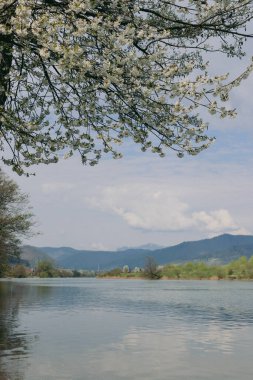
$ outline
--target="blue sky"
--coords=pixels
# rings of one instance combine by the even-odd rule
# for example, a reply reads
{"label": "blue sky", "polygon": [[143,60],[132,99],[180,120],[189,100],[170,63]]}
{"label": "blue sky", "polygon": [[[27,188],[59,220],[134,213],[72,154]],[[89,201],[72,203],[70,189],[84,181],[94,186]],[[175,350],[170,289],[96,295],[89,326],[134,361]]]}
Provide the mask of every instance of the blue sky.
{"label": "blue sky", "polygon": [[[128,142],[123,148],[124,158],[120,160],[105,158],[95,167],[82,166],[78,156],[54,165],[36,167],[36,176],[28,178],[17,176],[5,167],[5,172],[18,183],[22,191],[29,194],[40,235],[34,237],[25,243],[40,246],[69,246],[86,249],[115,249],[122,246],[136,246],[150,242],[167,246],[187,240],[194,240],[214,236],[225,232],[237,234],[253,234],[253,203],[252,199],[253,179],[253,155],[252,102],[253,74],[238,88],[234,89],[230,101],[231,106],[237,108],[238,115],[236,119],[224,120],[213,118],[209,128],[210,134],[216,136],[216,141],[209,149],[194,157],[178,158],[170,151],[164,159],[150,153],[141,153],[136,145]],[[231,61],[217,60],[216,64],[219,74],[229,70],[234,75],[242,70],[252,54],[248,45],[248,56],[245,61]]]}

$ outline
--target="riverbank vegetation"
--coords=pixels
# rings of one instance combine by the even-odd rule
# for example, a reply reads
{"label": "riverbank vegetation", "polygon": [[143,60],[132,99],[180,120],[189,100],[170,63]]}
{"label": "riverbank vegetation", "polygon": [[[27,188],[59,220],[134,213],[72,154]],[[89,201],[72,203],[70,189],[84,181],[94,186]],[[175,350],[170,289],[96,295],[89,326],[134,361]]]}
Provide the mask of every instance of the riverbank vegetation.
{"label": "riverbank vegetation", "polygon": [[149,279],[156,280],[160,279],[183,280],[253,280],[253,256],[248,259],[244,256],[225,265],[219,265],[202,262],[189,262],[181,264],[168,264],[163,266],[159,266],[152,257],[147,258],[144,268],[135,267],[131,269],[126,265],[122,268],[116,268],[106,271],[97,272],[88,270],[80,270],[62,269],[58,268],[54,265],[53,261],[45,260],[40,261],[35,268],[29,268],[21,264],[10,266],[4,277],[21,278],[32,277],[47,278],[88,277],[130,279]]}
{"label": "riverbank vegetation", "polygon": [[119,268],[98,274],[98,277],[109,278],[111,277],[126,278],[170,279],[180,279],[184,280],[193,279],[197,280],[204,279],[213,279],[219,280],[223,279],[234,280],[253,280],[253,256],[248,259],[243,256],[238,259],[231,262],[225,265],[212,265],[202,262],[190,262],[182,264],[168,264],[163,266],[159,266],[153,261],[148,261],[143,269],[136,271],[136,270],[125,272]]}
{"label": "riverbank vegetation", "polygon": [[5,277],[18,278],[38,277],[41,278],[54,278],[89,277],[95,277],[95,271],[82,270],[60,269],[55,266],[52,260],[42,260],[38,262],[35,268],[30,268],[24,265],[20,264],[9,266],[5,273]]}

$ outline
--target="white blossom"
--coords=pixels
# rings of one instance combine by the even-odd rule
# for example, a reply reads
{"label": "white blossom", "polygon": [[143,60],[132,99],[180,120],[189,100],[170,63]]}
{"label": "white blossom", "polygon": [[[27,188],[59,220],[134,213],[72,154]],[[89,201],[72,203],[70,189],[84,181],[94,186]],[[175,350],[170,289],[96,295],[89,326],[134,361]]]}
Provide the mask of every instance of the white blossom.
{"label": "white blossom", "polygon": [[228,72],[210,76],[208,72],[208,62],[204,61],[202,54],[205,50],[222,53],[232,57],[243,57],[243,42],[248,35],[245,29],[253,14],[252,1],[189,0],[157,1],[151,0],[113,0],[106,2],[99,0],[60,0],[48,2],[41,0],[0,0],[0,38],[0,65],[0,149],[4,149],[3,140],[9,145],[11,153],[3,151],[3,161],[19,173],[32,164],[56,162],[60,156],[69,157],[78,151],[83,163],[97,164],[103,153],[111,153],[114,158],[122,157],[116,148],[126,138],[132,138],[145,151],[149,149],[163,157],[167,149],[173,149],[181,158],[184,153],[195,155],[207,148],[214,139],[206,134],[207,124],[199,117],[199,109],[204,106],[212,115],[217,114],[220,118],[236,116],[235,109],[229,109],[223,105],[229,98],[230,91],[248,77],[253,68],[253,61],[239,77],[229,81]]}

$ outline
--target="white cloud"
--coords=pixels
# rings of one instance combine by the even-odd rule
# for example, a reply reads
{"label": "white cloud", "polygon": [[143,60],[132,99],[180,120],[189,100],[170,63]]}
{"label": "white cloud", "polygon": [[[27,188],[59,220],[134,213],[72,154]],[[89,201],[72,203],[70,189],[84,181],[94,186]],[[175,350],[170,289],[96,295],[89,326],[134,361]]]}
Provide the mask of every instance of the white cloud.
{"label": "white cloud", "polygon": [[204,210],[191,210],[189,205],[184,201],[182,201],[168,185],[146,183],[142,183],[130,184],[108,187],[102,190],[101,193],[94,197],[87,197],[86,200],[89,204],[106,212],[109,211],[121,217],[129,226],[150,231],[180,231],[192,229],[215,233],[231,232],[240,230],[240,227],[234,220],[227,209],[220,209],[208,211]]}
{"label": "white cloud", "polygon": [[252,230],[246,229],[248,228],[241,227],[237,229],[236,229],[231,232],[231,234],[236,235],[252,235]]}
{"label": "white cloud", "polygon": [[238,228],[228,210],[222,209],[214,211],[209,212],[202,211],[198,212],[194,212],[192,215],[193,220],[197,223],[195,224],[201,228],[202,225],[204,229],[208,231],[214,231],[221,232],[225,230],[233,230]]}

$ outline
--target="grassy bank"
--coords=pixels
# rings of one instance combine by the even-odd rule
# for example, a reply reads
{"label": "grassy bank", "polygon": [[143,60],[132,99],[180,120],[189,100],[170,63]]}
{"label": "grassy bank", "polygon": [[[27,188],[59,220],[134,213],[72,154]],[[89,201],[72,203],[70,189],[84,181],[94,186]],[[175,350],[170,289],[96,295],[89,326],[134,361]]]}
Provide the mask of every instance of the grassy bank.
{"label": "grassy bank", "polygon": [[138,272],[132,272],[130,271],[126,273],[119,268],[114,269],[106,272],[101,273],[96,277],[105,278],[111,278],[134,279],[142,278],[165,279],[183,279],[187,280],[192,279],[200,279],[219,280],[223,279],[234,280],[253,280],[253,256],[250,259],[242,257],[225,265],[212,265],[202,262],[190,262],[183,264],[168,264],[161,267],[157,266],[156,270],[157,276],[153,277],[154,271],[154,267],[152,274],[149,268],[145,268]]}

